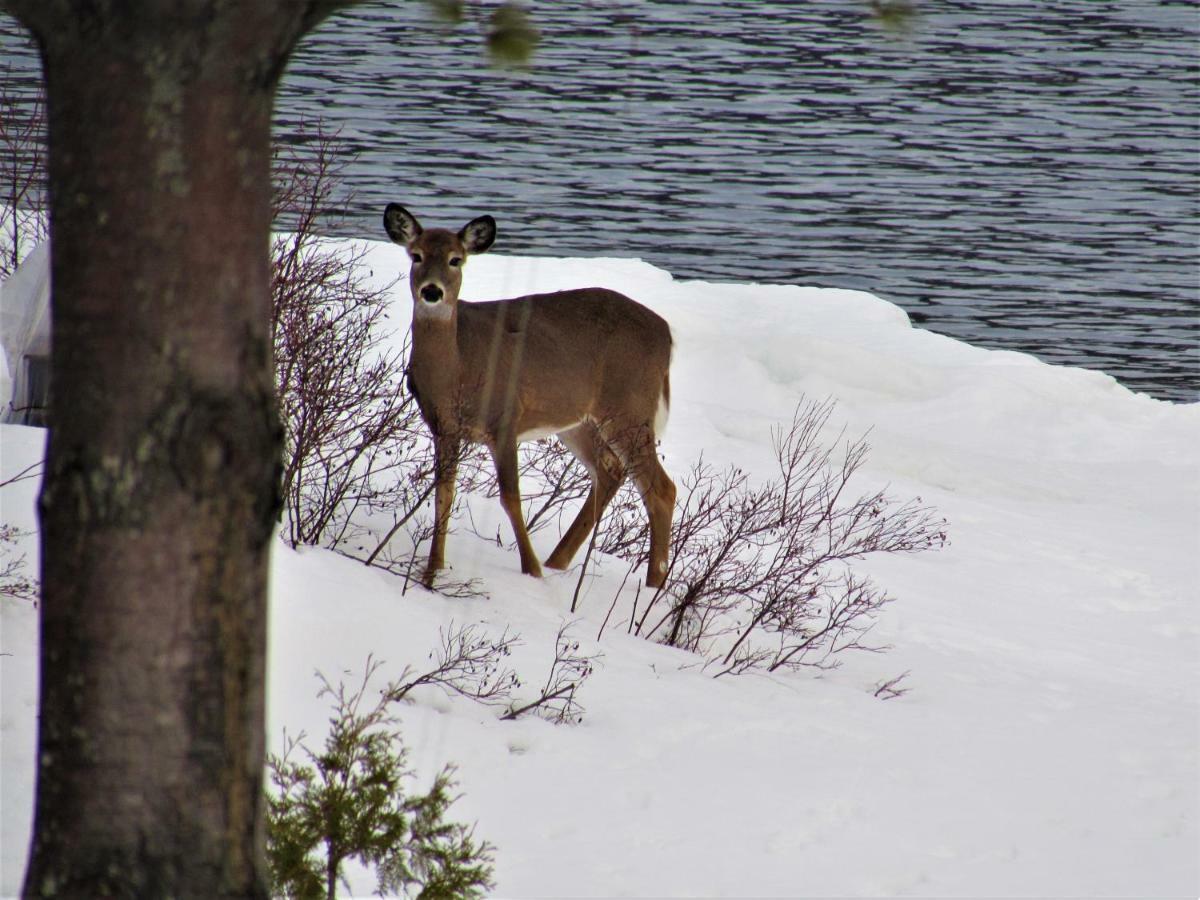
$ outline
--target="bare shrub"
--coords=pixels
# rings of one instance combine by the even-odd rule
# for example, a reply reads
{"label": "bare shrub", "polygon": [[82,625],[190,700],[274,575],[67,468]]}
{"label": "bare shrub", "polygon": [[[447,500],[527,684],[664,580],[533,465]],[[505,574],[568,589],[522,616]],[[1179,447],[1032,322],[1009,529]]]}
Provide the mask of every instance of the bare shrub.
{"label": "bare shrub", "polygon": [[[20,551],[20,541],[31,535],[5,523],[0,523],[0,595],[37,605],[40,595],[40,585],[37,578],[27,573],[26,555]],[[0,482],[0,490],[15,483],[40,477],[42,473],[43,463],[39,460]]]}
{"label": "bare shrub", "polygon": [[[701,655],[715,676],[758,670],[837,667],[842,652],[885,650],[868,639],[879,612],[892,598],[874,582],[853,569],[853,563],[876,554],[934,550],[946,543],[945,522],[917,499],[900,503],[881,491],[852,495],[850,483],[870,451],[865,438],[847,440],[844,430],[833,441],[822,441],[834,408],[833,401],[800,402],[789,425],[773,428],[771,438],[778,473],[761,483],[739,467],[716,468],[701,457],[680,481],[667,582],[643,603],[640,588],[628,626],[630,632]],[[526,509],[530,519],[561,521],[563,511],[586,495],[590,482],[582,467],[571,465],[573,458],[558,442],[538,441],[525,452],[522,470],[524,493],[537,499]],[[631,571],[647,563],[648,528],[639,495],[627,482],[611,503],[588,546],[574,592],[577,602],[593,550],[627,559]],[[494,481],[483,468],[472,488],[494,492]],[[613,612],[611,608],[600,629],[601,635]]]}
{"label": "bare shrub", "polygon": [[[772,443],[779,475],[757,486],[739,467],[717,470],[701,458],[681,481],[667,583],[630,617],[629,631],[703,655],[716,676],[759,670],[835,667],[843,650],[884,650],[866,641],[878,612],[892,598],[867,578],[852,571],[850,563],[881,553],[908,553],[940,548],[946,541],[945,522],[917,500],[897,504],[881,490],[853,497],[847,487],[869,452],[865,439],[820,441],[835,405],[827,401],[800,403],[789,426],[772,429]],[[618,507],[610,516],[597,546],[615,548],[636,566],[644,559],[643,526]]]}
{"label": "bare shrub", "polygon": [[[519,450],[520,460],[519,473],[522,486],[522,499],[525,504],[524,513],[527,531],[532,534],[553,521],[562,530],[562,515],[567,505],[582,501],[588,494],[591,487],[591,479],[584,467],[577,463],[572,453],[556,438],[545,438],[522,445]],[[487,481],[486,495],[493,499],[499,498],[499,488],[492,470]]]}
{"label": "bare shrub", "polygon": [[[603,527],[596,535],[595,550],[606,554],[636,561],[638,565],[647,564],[648,557],[649,524],[644,514],[641,498],[631,482],[625,482],[609,505]],[[672,534],[676,534],[680,523],[673,519]],[[673,536],[672,547],[678,542]],[[677,499],[676,516],[680,505]]]}
{"label": "bare shrub", "polygon": [[28,574],[25,554],[19,552],[19,540],[28,535],[7,524],[0,523],[0,596],[8,597],[15,600],[26,601],[36,606],[39,598],[39,585],[37,579]]}
{"label": "bare shrub", "polygon": [[405,700],[413,689],[426,685],[435,685],[450,693],[460,695],[484,704],[503,703],[507,701],[512,690],[520,685],[519,677],[505,663],[519,639],[506,631],[498,638],[492,638],[474,625],[456,627],[452,621],[447,629],[439,630],[440,647],[429,655],[435,667],[419,675],[411,666],[406,667],[399,680],[388,685],[383,695],[391,702]]}
{"label": "bare shrub", "polygon": [[[405,596],[411,584],[421,584],[426,560],[419,553],[433,537],[433,519],[426,502],[433,493],[434,481],[432,476],[419,471],[416,478],[425,477],[425,484],[410,494],[414,499],[392,511],[393,524],[382,538],[371,536],[375,547],[368,554],[363,544],[353,547],[341,546],[339,550],[349,556],[404,578],[401,596]],[[445,597],[461,599],[488,597],[481,578],[456,578],[449,567],[440,571],[437,579],[429,589]],[[460,492],[456,494],[455,511],[461,506],[463,499]]]}
{"label": "bare shrub", "polygon": [[[591,476],[565,445],[553,436],[519,445],[519,473],[526,528],[531,534],[553,523],[561,533],[573,520],[592,488]],[[589,549],[623,557],[640,552],[648,559],[649,526],[642,501],[636,489],[632,470],[624,470],[622,484],[606,511],[606,527],[595,531]],[[494,469],[486,452],[480,446],[464,450],[460,492],[482,494],[492,500],[500,496]],[[471,523],[471,529],[477,536],[499,542],[499,537],[482,533]]]}
{"label": "bare shrub", "polygon": [[277,383],[286,439],[282,486],[286,514],[285,531],[288,543],[322,545],[347,551],[363,534],[356,525],[355,513],[389,512],[396,520],[407,519],[428,494],[432,459],[415,403],[402,382],[405,353],[381,350],[387,327],[389,288],[370,287],[364,249],[345,243],[323,243],[317,226],[333,212],[342,169],[337,139],[317,126],[311,143],[277,148],[275,220],[291,230],[275,238],[273,249],[273,321]]}
{"label": "bare shrub", "polygon": [[0,71],[0,279],[12,274],[29,251],[48,236],[48,220],[45,210],[46,189],[46,126],[44,98],[40,84],[30,88],[34,92],[32,102],[25,102],[18,92],[12,66],[6,64]]}
{"label": "bare shrub", "polygon": [[530,712],[535,712],[542,717],[557,724],[578,724],[582,721],[585,710],[579,703],[577,695],[583,683],[593,672],[593,665],[599,654],[588,655],[580,652],[580,643],[568,635],[570,624],[563,624],[557,632],[555,656],[547,678],[537,698],[520,704],[513,702],[501,719],[512,720]]}
{"label": "bare shrub", "polygon": [[512,720],[532,712],[557,724],[576,724],[582,721],[584,710],[577,697],[583,684],[592,673],[598,654],[588,655],[580,651],[580,643],[569,636],[570,623],[561,625],[556,635],[555,654],[546,679],[537,696],[531,700],[513,700],[513,692],[522,687],[521,678],[506,662],[520,638],[505,631],[499,638],[492,638],[475,625],[455,627],[439,631],[441,644],[430,656],[434,667],[420,674],[409,665],[398,680],[388,685],[382,694],[389,703],[406,700],[414,689],[428,685],[437,686],[447,693],[459,695],[488,706],[506,706],[502,719]]}

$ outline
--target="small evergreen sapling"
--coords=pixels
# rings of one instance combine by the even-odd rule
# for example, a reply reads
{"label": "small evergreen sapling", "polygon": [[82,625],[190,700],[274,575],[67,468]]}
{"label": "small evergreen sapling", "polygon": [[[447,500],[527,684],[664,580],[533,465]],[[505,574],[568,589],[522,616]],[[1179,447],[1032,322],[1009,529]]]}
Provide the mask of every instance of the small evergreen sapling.
{"label": "small evergreen sapling", "polygon": [[407,754],[384,696],[366,711],[362,707],[368,684],[379,664],[369,660],[361,686],[351,694],[342,683],[335,688],[322,675],[320,696],[332,697],[333,714],[322,752],[316,753],[303,743],[303,736],[287,741],[283,757],[269,756],[268,767],[274,789],[267,795],[268,861],[273,894],[293,898],[334,898],[347,861],[353,859],[375,870],[380,892],[429,899],[479,897],[492,887],[492,845],[477,841],[470,827],[444,819],[454,799],[453,767],[444,768],[427,794],[406,794],[402,783],[413,775],[407,767]]}

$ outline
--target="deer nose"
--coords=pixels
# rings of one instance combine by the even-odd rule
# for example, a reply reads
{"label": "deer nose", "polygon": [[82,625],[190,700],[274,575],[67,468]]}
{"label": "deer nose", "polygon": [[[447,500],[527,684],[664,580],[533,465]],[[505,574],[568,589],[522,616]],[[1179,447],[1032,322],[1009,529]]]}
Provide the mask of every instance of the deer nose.
{"label": "deer nose", "polygon": [[442,288],[435,284],[427,284],[421,288],[420,295],[425,302],[432,304],[439,302],[443,296],[443,292]]}

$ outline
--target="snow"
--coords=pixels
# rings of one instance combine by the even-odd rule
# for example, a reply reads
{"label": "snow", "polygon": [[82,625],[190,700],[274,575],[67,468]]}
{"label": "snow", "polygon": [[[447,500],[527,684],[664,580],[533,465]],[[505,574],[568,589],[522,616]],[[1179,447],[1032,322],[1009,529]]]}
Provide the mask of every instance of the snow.
{"label": "snow", "polygon": [[[603,654],[579,696],[587,712],[580,726],[557,726],[533,717],[501,722],[496,711],[430,690],[399,710],[414,764],[426,782],[448,761],[457,764],[462,798],[450,811],[495,845],[498,894],[505,896],[1197,896],[1200,892],[1197,833],[1200,744],[1200,404],[1174,405],[1130,392],[1106,375],[978,348],[912,327],[901,309],[867,293],[813,288],[681,282],[639,260],[482,257],[471,259],[464,276],[466,300],[597,284],[626,292],[667,317],[675,333],[671,419],[662,443],[666,468],[678,478],[697,457],[770,475],[770,426],[789,420],[800,397],[836,399],[835,427],[868,434],[872,448],[858,486],[921,499],[949,520],[950,546],[939,552],[872,560],[862,568],[896,596],[873,635],[894,648],[885,654],[853,656],[836,672],[712,679],[690,655],[626,635],[618,611],[598,642],[597,633],[626,571],[621,561],[602,559],[574,617],[568,612],[578,571],[537,581],[520,575],[515,550],[458,528],[446,546],[455,577],[480,579],[487,596],[451,600],[327,551],[276,549],[272,564],[269,737],[278,751],[283,728],[321,736],[329,712],[312,673],[360,678],[369,653],[385,661],[376,686],[425,661],[449,622],[522,635],[511,663],[531,685],[545,678],[559,625],[569,620],[585,652]],[[36,686],[36,610],[4,601],[2,643],[0,896],[18,892],[31,823]],[[39,457],[42,432],[4,425],[0,481]],[[25,480],[0,493],[4,521],[32,530],[35,483]],[[366,243],[368,263],[382,284],[405,272],[404,253],[390,244]],[[498,502],[471,500],[477,532],[511,537]],[[874,696],[877,684],[907,671],[909,692],[888,702]],[[543,559],[559,537],[551,527],[533,536]],[[396,322],[408,319],[407,287],[396,285]],[[369,896],[374,880],[357,872],[353,890]]]}

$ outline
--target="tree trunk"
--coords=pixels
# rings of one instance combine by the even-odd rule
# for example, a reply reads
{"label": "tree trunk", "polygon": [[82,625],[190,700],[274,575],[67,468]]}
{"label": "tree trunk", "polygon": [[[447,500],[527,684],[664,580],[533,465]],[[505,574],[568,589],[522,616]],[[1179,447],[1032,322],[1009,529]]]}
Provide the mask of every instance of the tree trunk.
{"label": "tree trunk", "polygon": [[41,706],[34,838],[24,889],[26,896],[264,896],[262,789],[267,553],[277,516],[281,431],[275,405],[269,328],[270,118],[275,84],[294,41],[320,17],[315,4],[204,0],[109,4],[8,0],[39,41],[47,84],[52,255],[52,420],[42,498]]}

